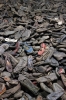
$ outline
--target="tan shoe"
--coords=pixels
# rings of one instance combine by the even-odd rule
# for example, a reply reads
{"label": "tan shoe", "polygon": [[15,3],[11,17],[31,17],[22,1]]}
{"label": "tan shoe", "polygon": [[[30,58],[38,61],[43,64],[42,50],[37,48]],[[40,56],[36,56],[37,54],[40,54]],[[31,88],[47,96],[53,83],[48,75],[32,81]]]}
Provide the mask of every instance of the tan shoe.
{"label": "tan shoe", "polygon": [[4,83],[0,83],[0,97],[6,90],[6,88]]}

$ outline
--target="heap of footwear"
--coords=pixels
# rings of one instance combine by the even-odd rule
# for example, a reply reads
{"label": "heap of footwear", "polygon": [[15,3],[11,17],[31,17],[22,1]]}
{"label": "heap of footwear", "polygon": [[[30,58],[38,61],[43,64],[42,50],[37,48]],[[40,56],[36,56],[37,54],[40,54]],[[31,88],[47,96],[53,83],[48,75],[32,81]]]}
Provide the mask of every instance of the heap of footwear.
{"label": "heap of footwear", "polygon": [[66,5],[65,1],[61,0],[20,0],[22,1],[16,0],[0,0],[0,100],[66,100],[66,22]]}

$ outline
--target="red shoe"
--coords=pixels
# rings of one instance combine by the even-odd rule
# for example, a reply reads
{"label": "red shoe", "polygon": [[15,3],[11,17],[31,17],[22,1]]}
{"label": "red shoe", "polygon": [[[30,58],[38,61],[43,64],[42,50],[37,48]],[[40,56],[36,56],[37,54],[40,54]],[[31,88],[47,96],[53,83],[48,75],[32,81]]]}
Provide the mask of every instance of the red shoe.
{"label": "red shoe", "polygon": [[38,55],[42,55],[44,53],[45,49],[44,48],[40,48],[42,49],[38,51]]}

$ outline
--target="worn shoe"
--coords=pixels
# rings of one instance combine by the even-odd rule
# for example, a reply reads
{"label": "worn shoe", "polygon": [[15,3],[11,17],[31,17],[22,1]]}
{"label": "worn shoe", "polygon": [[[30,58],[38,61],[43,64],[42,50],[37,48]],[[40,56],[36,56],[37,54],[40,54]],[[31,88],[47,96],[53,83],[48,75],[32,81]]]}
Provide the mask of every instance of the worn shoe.
{"label": "worn shoe", "polygon": [[23,48],[26,52],[30,54],[31,53],[33,53],[33,48],[30,46],[25,42],[23,42]]}
{"label": "worn shoe", "polygon": [[64,90],[64,85],[62,81],[61,80],[57,80],[57,82]]}
{"label": "worn shoe", "polygon": [[19,84],[14,87],[8,90],[6,90],[6,91],[3,95],[2,94],[0,98],[6,98],[15,93],[21,88],[20,84]]}
{"label": "worn shoe", "polygon": [[11,55],[10,53],[6,52],[2,55],[4,56],[7,56],[10,60],[11,61],[13,66],[15,67],[16,66],[18,62],[16,58]]}
{"label": "worn shoe", "polygon": [[53,83],[53,89],[55,92],[58,91],[64,91],[64,90],[59,84],[55,83]]}
{"label": "worn shoe", "polygon": [[65,87],[66,87],[66,78],[65,74],[60,74],[62,81]]}
{"label": "worn shoe", "polygon": [[41,47],[39,51],[38,50],[38,55],[40,55],[40,56],[45,52],[46,46],[43,42],[40,47]]}
{"label": "worn shoe", "polygon": [[54,56],[58,61],[64,59],[62,58],[66,57],[66,54],[62,52],[56,52],[53,54]]}
{"label": "worn shoe", "polygon": [[39,89],[39,88],[32,83],[29,79],[25,77],[21,74],[20,74],[18,79],[21,83],[23,87],[24,86],[25,87],[29,89],[27,90],[29,90],[35,95],[38,93]]}
{"label": "worn shoe", "polygon": [[48,87],[43,83],[40,83],[40,87],[45,91],[49,93],[52,93],[54,91]]}
{"label": "worn shoe", "polygon": [[49,47],[46,47],[45,51],[42,56],[38,57],[36,57],[37,62],[38,61],[41,61],[43,58],[43,60],[47,58],[49,53]]}
{"label": "worn shoe", "polygon": [[27,56],[23,56],[25,57],[20,58],[19,62],[16,66],[13,71],[15,73],[19,73],[22,69],[26,67],[27,63]]}
{"label": "worn shoe", "polygon": [[0,55],[2,55],[9,47],[9,45],[4,43],[4,45],[3,43],[0,47]]}
{"label": "worn shoe", "polygon": [[4,83],[0,83],[0,96],[6,92],[6,88]]}
{"label": "worn shoe", "polygon": [[64,92],[62,91],[57,91],[55,92],[54,92],[50,94],[47,96],[47,100],[56,100],[62,96]]}
{"label": "worn shoe", "polygon": [[36,79],[37,81],[37,82],[41,83],[50,81],[57,80],[57,77],[55,73],[50,73],[49,75],[40,77]]}
{"label": "worn shoe", "polygon": [[28,56],[28,68],[27,66],[28,70],[32,71],[30,70],[33,70],[33,58],[30,54],[30,56]]}

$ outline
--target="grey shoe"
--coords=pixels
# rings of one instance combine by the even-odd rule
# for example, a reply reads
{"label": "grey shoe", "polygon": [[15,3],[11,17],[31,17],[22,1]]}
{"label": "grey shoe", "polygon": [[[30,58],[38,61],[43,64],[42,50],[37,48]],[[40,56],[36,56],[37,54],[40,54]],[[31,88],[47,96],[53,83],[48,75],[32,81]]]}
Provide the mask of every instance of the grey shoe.
{"label": "grey shoe", "polygon": [[64,92],[62,91],[57,91],[55,92],[54,92],[50,94],[47,96],[47,100],[56,100],[62,96]]}
{"label": "grey shoe", "polygon": [[40,77],[36,79],[37,81],[37,82],[41,83],[50,81],[57,80],[57,77],[55,73],[50,73],[49,75]]}
{"label": "grey shoe", "polygon": [[54,54],[54,57],[58,60],[62,60],[65,56],[66,58],[66,54],[65,53],[56,51]]}
{"label": "grey shoe", "polygon": [[11,55],[11,54],[7,52],[6,51],[3,55],[8,57],[12,63],[13,66],[15,67],[16,66],[18,62],[16,58]]}
{"label": "grey shoe", "polygon": [[14,94],[14,98],[17,98],[15,99],[22,97],[22,96],[24,92],[25,91],[18,91]]}
{"label": "grey shoe", "polygon": [[27,59],[28,61],[28,67],[27,65],[28,70],[32,71],[33,69],[33,56],[31,54],[30,57],[29,55]]}
{"label": "grey shoe", "polygon": [[59,84],[55,83],[53,83],[53,90],[56,91],[61,91],[59,90],[64,91],[64,90]]}
{"label": "grey shoe", "polygon": [[39,88],[32,83],[29,79],[25,77],[21,74],[19,74],[19,78],[18,79],[21,83],[21,85],[25,87],[29,90],[35,95],[38,93],[39,89]]}
{"label": "grey shoe", "polygon": [[14,73],[19,73],[22,69],[26,67],[27,63],[27,56],[23,56],[25,57],[20,58],[19,62],[15,68],[14,69]]}
{"label": "grey shoe", "polygon": [[54,91],[48,87],[43,83],[40,83],[40,87],[44,90],[49,93],[52,93]]}
{"label": "grey shoe", "polygon": [[57,80],[57,84],[59,84],[64,90],[64,85],[62,81],[61,80]]}
{"label": "grey shoe", "polygon": [[34,50],[38,51],[40,48],[40,46],[32,46]]}
{"label": "grey shoe", "polygon": [[0,55],[1,55],[9,48],[9,44],[4,43],[4,45],[3,43],[0,47]]}
{"label": "grey shoe", "polygon": [[49,39],[49,36],[44,36],[41,38],[40,39],[38,42],[38,44],[42,43],[47,39]]}
{"label": "grey shoe", "polygon": [[57,60],[52,57],[52,58],[44,60],[46,61],[44,62],[50,65],[55,67],[59,66],[59,64]]}

